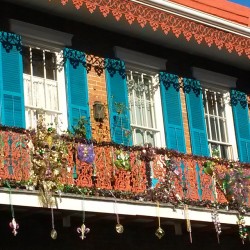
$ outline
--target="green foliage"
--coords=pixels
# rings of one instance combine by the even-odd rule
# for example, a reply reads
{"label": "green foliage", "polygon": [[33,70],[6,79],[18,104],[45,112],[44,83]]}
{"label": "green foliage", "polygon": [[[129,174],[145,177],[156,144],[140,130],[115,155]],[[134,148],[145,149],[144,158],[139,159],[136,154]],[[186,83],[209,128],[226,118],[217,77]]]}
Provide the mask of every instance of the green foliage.
{"label": "green foliage", "polygon": [[85,117],[83,116],[81,117],[80,118],[75,126],[72,126],[72,132],[70,131],[68,131],[69,134],[74,136],[77,137],[82,138],[86,138],[86,126],[87,122]]}

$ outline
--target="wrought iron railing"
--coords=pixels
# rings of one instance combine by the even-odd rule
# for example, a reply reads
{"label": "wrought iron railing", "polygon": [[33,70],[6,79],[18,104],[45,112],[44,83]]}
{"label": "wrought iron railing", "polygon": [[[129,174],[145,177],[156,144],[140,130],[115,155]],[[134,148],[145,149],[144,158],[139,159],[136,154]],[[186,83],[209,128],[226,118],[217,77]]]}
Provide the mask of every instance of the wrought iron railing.
{"label": "wrought iron railing", "polygon": [[[223,207],[230,207],[230,203],[239,202],[236,195],[232,200],[233,192],[244,192],[246,199],[241,201],[242,205],[249,207],[250,203],[247,180],[250,173],[248,166],[240,167],[240,173],[238,166],[214,159],[203,158],[190,155],[185,155],[163,149],[157,149],[134,147],[124,147],[110,143],[94,144],[91,151],[86,151],[85,144],[64,138],[68,149],[66,167],[60,170],[60,183],[62,192],[73,192],[83,188],[90,195],[106,196],[108,190],[113,190],[118,197],[135,200],[168,202],[176,204],[183,202],[192,205],[210,207],[214,204],[219,204]],[[5,180],[10,183],[25,187],[32,185],[31,180],[31,176],[33,172],[34,157],[31,144],[30,135],[20,130],[19,132],[4,128],[0,132],[0,183],[3,187]],[[85,156],[80,158],[78,148],[81,144],[83,148]],[[88,154],[92,154],[91,159],[87,159]],[[241,173],[242,179],[238,178]],[[231,184],[231,195],[229,187]],[[50,176],[44,179],[49,180]]]}

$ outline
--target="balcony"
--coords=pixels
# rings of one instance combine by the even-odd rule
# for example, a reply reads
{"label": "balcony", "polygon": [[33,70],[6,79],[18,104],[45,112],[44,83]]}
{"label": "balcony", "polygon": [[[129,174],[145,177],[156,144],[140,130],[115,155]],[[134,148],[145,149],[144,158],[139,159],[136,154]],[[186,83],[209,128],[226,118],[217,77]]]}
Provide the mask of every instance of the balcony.
{"label": "balcony", "polygon": [[[235,162],[229,162],[218,159],[211,159],[181,154],[177,152],[148,147],[126,147],[105,142],[91,144],[85,140],[56,135],[55,131],[44,130],[35,132],[14,128],[1,127],[0,134],[0,191],[2,195],[1,204],[10,204],[9,191],[11,190],[13,205],[36,207],[54,207],[60,209],[82,211],[82,196],[86,201],[85,211],[101,213],[117,213],[127,215],[156,216],[157,204],[161,204],[157,215],[164,218],[179,219],[188,219],[198,221],[212,222],[211,213],[216,210],[219,214],[221,223],[236,224],[238,217],[238,222],[243,228],[250,224],[249,209],[250,204],[249,193],[249,180],[250,173],[249,166]],[[184,213],[185,209],[189,209],[189,218]],[[245,219],[244,223],[239,222],[241,217]],[[244,240],[247,236],[241,236]]]}

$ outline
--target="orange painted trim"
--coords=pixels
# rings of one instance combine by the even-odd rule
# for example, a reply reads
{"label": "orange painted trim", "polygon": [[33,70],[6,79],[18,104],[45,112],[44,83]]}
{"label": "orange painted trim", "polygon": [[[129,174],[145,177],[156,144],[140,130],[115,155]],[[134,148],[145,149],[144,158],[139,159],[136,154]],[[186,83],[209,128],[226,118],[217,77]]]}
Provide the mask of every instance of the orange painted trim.
{"label": "orange painted trim", "polygon": [[174,2],[194,9],[214,15],[225,19],[231,21],[236,22],[243,25],[250,26],[250,8],[225,0],[218,0],[214,1],[208,0],[171,0],[171,2]]}
{"label": "orange painted trim", "polygon": [[[215,45],[220,51],[223,47],[230,53],[234,51],[240,56],[244,54],[250,59],[250,39],[245,37],[227,32],[211,27],[199,23],[179,16],[167,13],[163,11],[126,0],[71,0],[76,8],[80,9],[84,4],[91,14],[98,8],[105,18],[110,14],[112,14],[118,22],[123,16],[130,25],[136,20],[143,29],[148,23],[154,31],[160,28],[166,35],[171,31],[177,38],[183,35],[189,42],[193,37],[199,45],[204,41],[209,47]],[[60,0],[63,5],[67,4],[70,0]]]}

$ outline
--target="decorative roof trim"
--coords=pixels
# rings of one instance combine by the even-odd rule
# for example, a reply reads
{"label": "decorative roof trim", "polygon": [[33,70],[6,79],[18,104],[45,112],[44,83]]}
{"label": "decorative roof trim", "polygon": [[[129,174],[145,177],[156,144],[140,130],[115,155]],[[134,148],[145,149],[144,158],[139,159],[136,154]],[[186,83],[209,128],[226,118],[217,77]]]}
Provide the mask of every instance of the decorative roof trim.
{"label": "decorative roof trim", "polygon": [[[171,32],[178,38],[182,34],[189,42],[193,37],[199,45],[204,41],[210,48],[213,44],[220,49],[225,48],[230,53],[234,51],[240,56],[244,54],[250,59],[250,39],[245,37],[201,24],[197,22],[162,11],[127,0],[71,0],[75,7],[79,9],[85,4],[90,13],[92,13],[98,8],[105,18],[110,12],[118,22],[123,15],[129,24],[131,24],[136,20],[142,28],[149,24],[153,30],[161,29],[166,35]],[[60,0],[63,5],[67,4],[70,0]]]}

